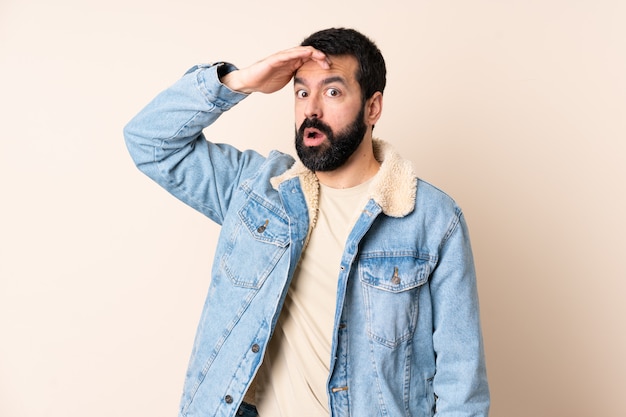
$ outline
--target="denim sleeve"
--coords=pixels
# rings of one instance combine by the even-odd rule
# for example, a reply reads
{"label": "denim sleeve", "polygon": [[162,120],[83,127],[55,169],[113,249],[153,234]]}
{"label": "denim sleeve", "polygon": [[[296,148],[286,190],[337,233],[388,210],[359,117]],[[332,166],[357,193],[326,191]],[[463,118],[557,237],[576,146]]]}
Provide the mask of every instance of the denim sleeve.
{"label": "denim sleeve", "polygon": [[247,96],[229,89],[219,81],[219,76],[236,68],[231,65],[224,63],[192,67],[180,80],[157,96],[124,127],[124,135],[128,150],[139,169],[180,200],[221,224],[230,202],[232,194],[242,180],[254,174],[266,158],[252,151],[240,151],[229,145],[212,143],[206,140],[202,130],[211,124],[223,113]]}
{"label": "denim sleeve", "polygon": [[488,415],[490,402],[479,313],[479,309],[475,270],[467,226],[461,211],[457,208],[457,214],[451,224],[440,249],[440,258],[431,278],[431,295],[433,303],[433,340],[436,357],[436,372],[433,385],[436,396],[436,417],[453,416],[484,417]]}

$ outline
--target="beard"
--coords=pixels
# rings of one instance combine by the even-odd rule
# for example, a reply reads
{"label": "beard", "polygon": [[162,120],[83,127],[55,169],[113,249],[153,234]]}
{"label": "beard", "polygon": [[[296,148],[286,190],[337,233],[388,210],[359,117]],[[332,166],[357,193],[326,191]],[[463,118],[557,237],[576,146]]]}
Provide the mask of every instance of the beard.
{"label": "beard", "polygon": [[[354,153],[361,143],[367,130],[367,127],[364,121],[364,114],[365,108],[363,106],[358,114],[351,124],[347,126],[339,132],[335,134],[330,126],[316,118],[310,119],[305,119],[295,134],[295,145],[297,154],[303,165],[312,171],[332,171],[342,166],[350,157]],[[306,128],[315,128],[324,134],[327,140],[319,146],[308,147],[304,145],[304,132]]]}

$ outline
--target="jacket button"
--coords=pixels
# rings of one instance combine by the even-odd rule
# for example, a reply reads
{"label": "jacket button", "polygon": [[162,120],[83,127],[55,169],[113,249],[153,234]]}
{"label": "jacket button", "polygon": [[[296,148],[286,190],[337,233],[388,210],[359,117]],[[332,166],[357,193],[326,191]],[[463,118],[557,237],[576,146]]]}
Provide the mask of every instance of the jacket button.
{"label": "jacket button", "polygon": [[260,346],[257,344],[253,344],[251,348],[252,352],[254,353],[258,353],[260,350]]}
{"label": "jacket button", "polygon": [[261,234],[262,233],[265,231],[268,225],[269,221],[269,219],[266,219],[263,225],[262,225],[257,228],[257,232]]}
{"label": "jacket button", "polygon": [[391,282],[393,283],[391,284],[397,285],[401,283],[401,279],[399,275],[398,267],[395,267],[394,269],[394,273]]}
{"label": "jacket button", "polygon": [[233,397],[230,395],[226,395],[224,399],[227,404],[231,404],[233,401]]}

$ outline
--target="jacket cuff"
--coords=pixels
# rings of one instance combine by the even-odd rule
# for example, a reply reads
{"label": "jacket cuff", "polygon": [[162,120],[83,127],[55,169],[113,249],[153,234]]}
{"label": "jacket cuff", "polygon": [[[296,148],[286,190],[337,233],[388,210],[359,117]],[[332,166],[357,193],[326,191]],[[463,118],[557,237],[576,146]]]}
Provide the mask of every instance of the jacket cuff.
{"label": "jacket cuff", "polygon": [[195,75],[198,89],[204,94],[208,102],[212,103],[224,111],[228,110],[248,96],[248,94],[232,90],[221,82],[219,78],[237,69],[235,65],[225,62],[216,62],[211,64],[203,64],[194,66],[186,72],[186,75]]}

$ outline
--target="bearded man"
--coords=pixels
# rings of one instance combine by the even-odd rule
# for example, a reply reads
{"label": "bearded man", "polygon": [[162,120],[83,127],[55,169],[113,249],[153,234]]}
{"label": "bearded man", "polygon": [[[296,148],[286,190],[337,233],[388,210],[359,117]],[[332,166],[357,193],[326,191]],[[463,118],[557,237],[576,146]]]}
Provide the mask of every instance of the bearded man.
{"label": "bearded man", "polygon": [[[221,225],[209,290],[191,356],[179,412],[180,417],[236,416],[284,417],[487,416],[490,403],[481,333],[475,272],[467,227],[461,209],[444,192],[417,178],[409,162],[402,159],[387,142],[373,138],[372,132],[382,113],[386,71],[382,54],[371,40],[353,29],[329,29],[311,34],[300,46],[276,53],[242,70],[223,62],[194,67],[171,87],[160,94],[124,128],[129,152],[140,169],[175,196]],[[295,103],[295,143],[298,159],[274,150],[267,156],[207,140],[202,130],[252,92],[274,93],[293,80]]]}

